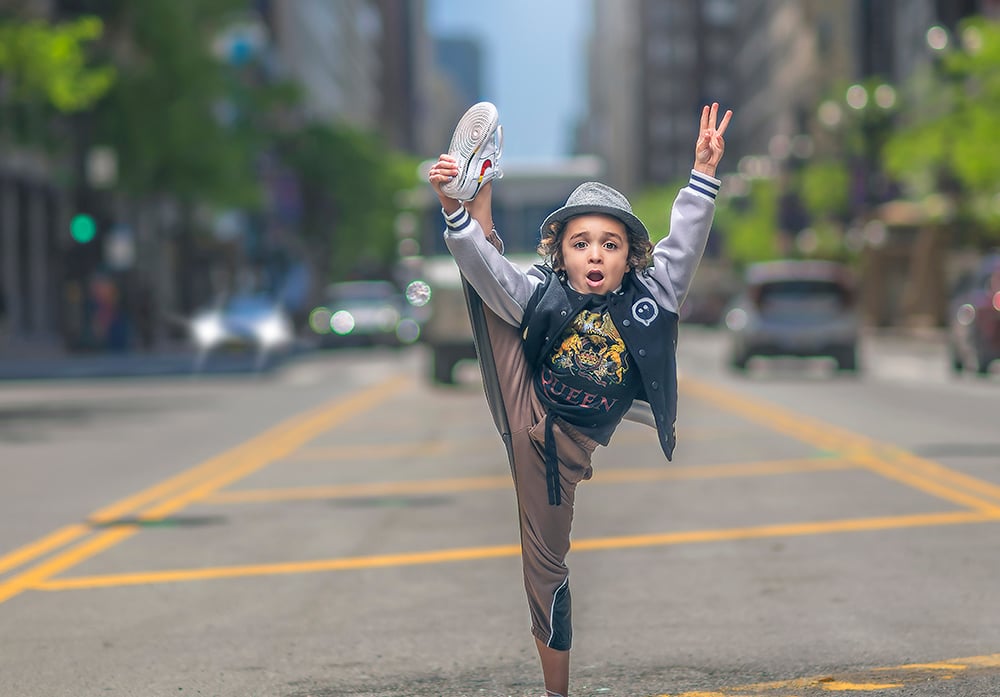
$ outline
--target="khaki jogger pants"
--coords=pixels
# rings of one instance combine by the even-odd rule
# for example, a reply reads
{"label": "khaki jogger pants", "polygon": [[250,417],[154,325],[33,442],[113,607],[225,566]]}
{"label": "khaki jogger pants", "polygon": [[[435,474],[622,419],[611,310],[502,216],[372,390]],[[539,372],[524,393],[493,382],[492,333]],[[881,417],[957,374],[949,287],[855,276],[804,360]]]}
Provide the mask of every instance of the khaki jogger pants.
{"label": "khaki jogger pants", "polygon": [[591,457],[597,443],[561,421],[554,422],[552,430],[558,453],[561,490],[561,505],[549,505],[544,450],[546,413],[534,391],[532,366],[528,365],[522,347],[520,329],[505,322],[484,305],[489,337],[511,435],[511,464],[519,517],[524,582],[531,616],[532,633],[549,648],[569,651],[572,642],[571,603],[565,559],[570,547],[570,536],[576,485],[592,476]]}

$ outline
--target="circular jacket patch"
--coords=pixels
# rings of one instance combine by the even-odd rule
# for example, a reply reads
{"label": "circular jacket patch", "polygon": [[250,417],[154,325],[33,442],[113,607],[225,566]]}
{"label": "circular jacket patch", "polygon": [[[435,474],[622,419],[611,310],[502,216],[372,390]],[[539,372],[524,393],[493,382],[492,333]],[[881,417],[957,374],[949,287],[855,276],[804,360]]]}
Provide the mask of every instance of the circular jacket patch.
{"label": "circular jacket patch", "polygon": [[632,314],[635,319],[642,324],[647,327],[655,320],[659,313],[659,309],[656,303],[648,298],[641,298],[632,305]]}

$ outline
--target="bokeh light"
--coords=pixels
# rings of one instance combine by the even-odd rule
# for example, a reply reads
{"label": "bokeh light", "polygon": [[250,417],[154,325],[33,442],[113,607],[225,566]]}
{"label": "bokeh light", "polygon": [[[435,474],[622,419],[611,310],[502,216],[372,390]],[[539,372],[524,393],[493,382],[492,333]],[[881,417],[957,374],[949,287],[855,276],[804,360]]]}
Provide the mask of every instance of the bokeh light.
{"label": "bokeh light", "polygon": [[332,313],[325,307],[317,307],[310,312],[309,319],[309,326],[314,333],[322,335],[330,333],[331,329],[331,323]]}
{"label": "bokeh light", "polygon": [[409,283],[405,291],[405,297],[410,304],[416,307],[421,307],[425,305],[430,301],[431,295],[431,289],[428,283],[421,280],[416,280]]}
{"label": "bokeh light", "polygon": [[837,103],[831,100],[822,103],[818,112],[819,120],[826,126],[833,129],[841,123],[843,116],[843,111]]}
{"label": "bokeh light", "polygon": [[875,102],[880,108],[889,109],[893,107],[896,103],[896,90],[890,85],[886,84],[882,84],[875,89],[874,96]]}
{"label": "bokeh light", "polygon": [[351,313],[345,310],[340,310],[333,314],[330,321],[330,328],[337,334],[343,336],[351,333],[355,327],[355,319]]}
{"label": "bokeh light", "polygon": [[858,110],[865,108],[867,106],[869,97],[867,91],[863,85],[856,84],[849,87],[846,93],[846,101],[851,108]]}
{"label": "bokeh light", "polygon": [[949,40],[947,30],[939,25],[936,25],[929,28],[926,35],[926,40],[929,47],[937,52],[943,50],[948,47]]}

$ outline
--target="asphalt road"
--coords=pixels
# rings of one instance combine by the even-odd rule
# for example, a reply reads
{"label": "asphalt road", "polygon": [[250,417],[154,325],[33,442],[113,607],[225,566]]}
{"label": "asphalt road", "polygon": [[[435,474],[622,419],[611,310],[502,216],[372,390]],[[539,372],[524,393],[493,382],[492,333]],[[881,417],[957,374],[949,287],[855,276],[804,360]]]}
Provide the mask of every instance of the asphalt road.
{"label": "asphalt road", "polygon": [[[4,383],[0,393],[0,694],[4,697],[214,695],[221,697],[459,696],[537,697],[542,691],[521,584],[514,505],[505,458],[486,409],[474,365],[464,366],[462,386],[443,389],[425,383],[425,355],[414,350],[307,355],[267,375]],[[861,378],[836,377],[824,363],[765,363],[743,378],[723,369],[724,344],[713,331],[682,331],[679,444],[673,464],[664,462],[651,430],[627,423],[595,458],[595,477],[578,489],[572,568],[575,627],[572,694],[653,697],[806,697],[834,692],[895,696],[1000,696],[1000,427],[1000,377],[953,379],[940,346],[882,339],[867,342]]]}

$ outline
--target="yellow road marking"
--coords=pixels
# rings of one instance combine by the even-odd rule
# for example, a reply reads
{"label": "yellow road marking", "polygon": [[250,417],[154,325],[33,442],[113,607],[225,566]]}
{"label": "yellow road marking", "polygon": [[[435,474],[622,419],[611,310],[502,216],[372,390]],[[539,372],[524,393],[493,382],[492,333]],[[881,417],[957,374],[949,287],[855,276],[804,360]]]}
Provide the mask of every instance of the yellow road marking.
{"label": "yellow road marking", "polygon": [[491,547],[457,549],[323,560],[196,569],[187,569],[69,578],[51,579],[37,586],[38,590],[63,590],[108,587],[257,576],[266,576],[418,565],[516,556],[520,554],[520,545],[503,545]]}
{"label": "yellow road marking", "polygon": [[845,691],[876,691],[903,687],[903,683],[858,683],[835,681],[830,682],[825,682],[821,684],[821,688],[825,691],[834,691],[838,692]]}
{"label": "yellow road marking", "polygon": [[890,446],[886,453],[886,457],[900,461],[909,467],[923,472],[926,476],[949,479],[957,485],[976,492],[1000,502],[1000,486],[945,467],[936,462],[924,459],[894,446]]}
{"label": "yellow road marking", "polygon": [[[914,670],[965,670],[969,667],[965,665],[961,665],[951,662],[939,662],[935,663],[920,663],[908,664],[903,668]],[[900,667],[882,667],[874,670],[881,671],[900,670]]]}
{"label": "yellow road marking", "polygon": [[[453,444],[438,441],[428,442],[389,444],[363,444],[327,447],[316,447],[305,449],[288,458],[293,461],[319,461],[364,460],[399,458],[437,457],[455,449]],[[499,445],[501,440],[497,437],[491,441]]]}
{"label": "yellow road marking", "polygon": [[[947,660],[933,663],[916,663],[882,667],[835,676],[797,678],[744,685],[707,692],[699,691],[679,693],[674,697],[795,697],[822,692],[878,691],[901,688],[908,684],[925,683],[955,679],[953,673],[971,668],[985,670],[1000,668],[1000,653]],[[889,673],[892,677],[892,682],[873,681],[872,676]],[[668,693],[657,697],[672,697]]]}
{"label": "yellow road marking", "polygon": [[903,450],[761,401],[747,398],[733,392],[687,377],[682,383],[682,390],[698,399],[825,450],[839,453],[847,459],[860,462],[883,476],[959,505],[993,515],[1000,513],[1000,487],[952,470]]}
{"label": "yellow road marking", "polygon": [[[423,552],[350,557],[320,560],[210,568],[173,570],[39,580],[33,588],[50,591],[243,577],[433,564],[520,556],[520,545],[495,546],[449,549]],[[572,552],[577,552],[783,537],[990,522],[996,521],[1000,518],[973,511],[956,511],[943,513],[770,525],[746,528],[715,529],[574,540],[571,546]]]}
{"label": "yellow road marking", "polygon": [[[266,439],[290,427],[294,420],[288,420],[273,429],[263,436],[258,437],[223,454],[212,458],[135,494],[129,496],[98,510],[89,516],[88,520],[93,524],[101,524],[120,519],[144,506],[228,466],[232,459],[244,450],[257,447],[261,439]],[[63,527],[39,540],[24,546],[0,558],[0,574],[25,564],[92,532],[92,525],[78,523]]]}
{"label": "yellow road marking", "polygon": [[[502,441],[495,433],[493,436],[473,439],[425,442],[382,444],[358,444],[304,448],[288,458],[292,462],[333,461],[360,461],[396,458],[439,457],[450,453],[474,450],[501,445]],[[723,432],[718,429],[689,429],[678,429],[679,436],[685,440],[716,440],[727,437],[744,437],[746,432]],[[615,443],[644,444],[653,448],[657,447],[654,440],[649,440],[648,427],[643,426],[615,435]]]}
{"label": "yellow road marking", "polygon": [[[140,520],[155,520],[181,509],[207,495],[287,455],[322,433],[373,408],[411,383],[408,379],[397,378],[388,380],[364,391],[289,419],[247,442],[182,474],[95,513],[94,521],[100,523],[113,522],[111,515],[119,515],[150,503],[140,516]],[[37,586],[52,576],[62,572],[135,534],[140,528],[135,525],[124,525],[95,535],[43,562],[0,583],[0,603]],[[54,549],[58,539],[68,543],[82,535],[81,526],[70,526],[10,555],[10,563],[17,561],[22,564]],[[157,497],[171,493],[175,494],[156,502]]]}
{"label": "yellow road marking", "polygon": [[[203,499],[203,503],[224,504],[303,500],[311,500],[452,493],[482,490],[511,489],[511,476],[494,476],[412,481],[371,482],[326,486],[282,488],[261,490],[236,490],[220,491]],[[850,469],[857,469],[858,465],[841,460],[824,458],[820,459],[798,459],[715,465],[614,469],[604,469],[596,472],[593,481],[587,485],[675,480],[687,480],[732,477],[764,476]]]}
{"label": "yellow road marking", "polygon": [[17,549],[0,558],[0,574],[29,562],[67,544],[91,531],[90,526],[82,524],[73,524],[59,529],[41,539]]}

